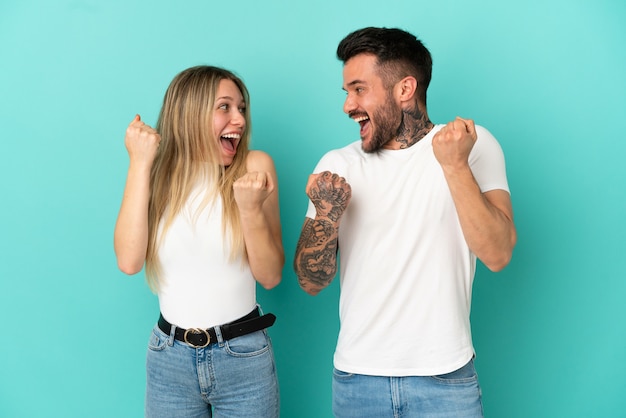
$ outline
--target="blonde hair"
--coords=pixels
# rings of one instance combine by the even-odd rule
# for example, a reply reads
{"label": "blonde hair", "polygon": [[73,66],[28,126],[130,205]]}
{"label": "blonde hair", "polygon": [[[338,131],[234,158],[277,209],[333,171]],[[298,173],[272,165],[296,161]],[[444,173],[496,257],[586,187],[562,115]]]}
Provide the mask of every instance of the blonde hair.
{"label": "blonde hair", "polygon": [[[223,164],[217,139],[214,134],[213,125],[214,104],[220,82],[225,79],[233,81],[241,92],[247,109],[249,109],[249,93],[242,80],[228,70],[211,66],[196,66],[183,71],[174,78],[166,91],[156,128],[162,139],[151,172],[150,181],[151,191],[148,213],[148,245],[146,259],[146,277],[152,290],[158,289],[158,278],[160,271],[158,256],[158,247],[176,215],[180,213],[190,194],[199,181],[206,180],[209,188],[201,207],[213,202],[219,193],[223,203],[223,239],[230,238],[231,248],[229,257],[232,261],[238,257],[246,258],[245,248],[238,210],[234,199],[233,182],[246,173],[246,158],[249,152],[250,130],[251,123],[249,111],[245,112],[246,125],[232,163],[227,168]],[[162,229],[159,234],[159,226],[162,221]]]}

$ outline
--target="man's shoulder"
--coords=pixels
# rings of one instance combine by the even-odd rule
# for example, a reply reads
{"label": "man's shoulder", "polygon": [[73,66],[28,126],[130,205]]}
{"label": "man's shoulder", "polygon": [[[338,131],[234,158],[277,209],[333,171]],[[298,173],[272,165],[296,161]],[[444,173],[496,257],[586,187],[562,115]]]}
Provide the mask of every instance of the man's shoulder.
{"label": "man's shoulder", "polygon": [[476,124],[475,127],[476,132],[478,139],[484,139],[490,142],[494,142],[497,143],[499,142],[491,131],[485,127],[481,125]]}
{"label": "man's shoulder", "polygon": [[346,168],[363,157],[363,151],[361,150],[360,141],[355,141],[343,147],[328,151],[322,156],[317,165],[315,172],[328,171],[336,172],[341,174],[344,173]]}
{"label": "man's shoulder", "polygon": [[346,159],[361,158],[364,154],[361,145],[361,140],[356,141],[352,142],[345,146],[340,148],[333,149],[327,152],[322,158],[331,158]]}
{"label": "man's shoulder", "polygon": [[499,141],[495,137],[488,129],[483,126],[479,125],[475,125],[476,132],[477,136],[477,141],[474,147],[475,151],[493,150],[497,150],[501,151],[501,147]]}

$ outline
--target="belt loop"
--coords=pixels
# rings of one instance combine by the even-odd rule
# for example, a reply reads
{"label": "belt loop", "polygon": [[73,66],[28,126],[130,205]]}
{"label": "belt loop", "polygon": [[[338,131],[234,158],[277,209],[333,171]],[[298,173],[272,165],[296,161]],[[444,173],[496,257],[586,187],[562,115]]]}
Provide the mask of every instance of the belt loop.
{"label": "belt loop", "polygon": [[217,339],[218,345],[221,347],[225,346],[224,345],[224,340],[221,331],[221,327],[219,326],[215,326],[214,328]]}
{"label": "belt loop", "polygon": [[171,327],[169,337],[167,341],[168,344],[171,348],[174,344],[175,338],[175,333],[177,328],[176,326],[172,324]]}

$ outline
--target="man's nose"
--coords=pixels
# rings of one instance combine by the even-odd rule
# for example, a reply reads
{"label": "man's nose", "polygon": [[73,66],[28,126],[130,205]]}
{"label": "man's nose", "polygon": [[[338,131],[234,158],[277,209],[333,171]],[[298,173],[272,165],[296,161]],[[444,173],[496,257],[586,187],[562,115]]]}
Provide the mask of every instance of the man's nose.
{"label": "man's nose", "polygon": [[354,100],[351,95],[348,94],[344,102],[343,109],[344,113],[348,114],[352,111],[356,109],[356,104]]}

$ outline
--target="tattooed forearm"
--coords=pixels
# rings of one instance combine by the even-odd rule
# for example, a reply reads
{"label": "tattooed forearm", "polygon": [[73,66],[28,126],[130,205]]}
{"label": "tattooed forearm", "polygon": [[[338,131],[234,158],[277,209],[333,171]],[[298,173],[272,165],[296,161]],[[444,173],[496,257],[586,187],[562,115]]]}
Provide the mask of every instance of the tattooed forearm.
{"label": "tattooed forearm", "polygon": [[324,219],[319,219],[315,220],[308,218],[305,222],[296,250],[296,254],[294,260],[294,269],[298,277],[300,286],[309,293],[316,293],[330,283],[336,274],[337,268],[337,252],[338,248],[337,237],[337,227],[331,222]]}
{"label": "tattooed forearm", "polygon": [[307,224],[306,235],[302,234],[299,245],[303,245],[305,249],[311,249],[323,247],[334,235],[336,238],[336,227],[331,222],[322,219],[316,221],[308,219]]}
{"label": "tattooed forearm", "polygon": [[294,261],[294,269],[298,277],[300,285],[304,290],[311,294],[316,294],[330,283],[337,271],[337,260],[339,221],[351,200],[351,186],[347,183],[345,178],[329,171],[324,171],[310,176],[306,191],[316,210],[315,220],[309,218],[305,221],[296,250]]}

